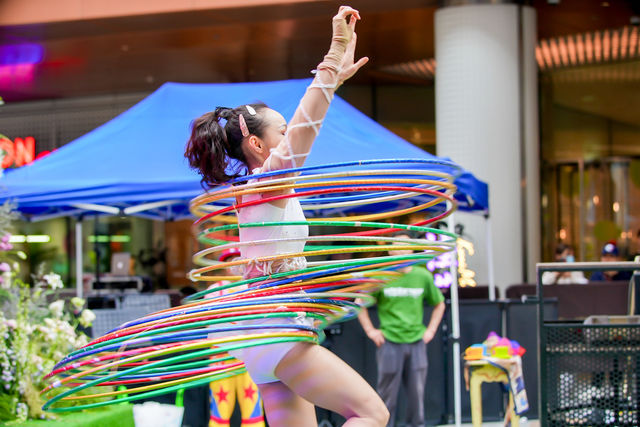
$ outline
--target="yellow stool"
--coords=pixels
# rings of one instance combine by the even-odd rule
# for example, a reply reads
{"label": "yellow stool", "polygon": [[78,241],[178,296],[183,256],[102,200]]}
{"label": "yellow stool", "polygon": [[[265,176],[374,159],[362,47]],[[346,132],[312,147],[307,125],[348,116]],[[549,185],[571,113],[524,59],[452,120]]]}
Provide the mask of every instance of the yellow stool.
{"label": "yellow stool", "polygon": [[[502,369],[498,368],[483,360],[471,360],[465,362],[465,377],[466,387],[470,392],[472,423],[473,427],[482,427],[482,401],[481,386],[483,382],[500,382],[506,385],[510,391],[508,375]],[[505,426],[510,419],[511,427],[519,427],[519,416],[515,413],[513,395],[509,390],[509,403],[505,415]],[[469,379],[469,370],[471,374]]]}

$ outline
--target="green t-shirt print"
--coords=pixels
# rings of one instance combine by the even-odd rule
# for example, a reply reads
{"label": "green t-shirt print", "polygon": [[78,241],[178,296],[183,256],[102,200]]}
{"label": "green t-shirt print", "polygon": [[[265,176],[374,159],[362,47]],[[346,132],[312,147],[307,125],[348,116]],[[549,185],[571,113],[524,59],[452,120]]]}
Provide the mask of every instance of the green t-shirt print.
{"label": "green t-shirt print", "polygon": [[388,284],[375,294],[380,322],[380,328],[386,340],[397,343],[412,343],[421,339],[426,328],[423,322],[423,301],[433,307],[443,301],[444,297],[440,290],[435,286],[432,274],[423,267],[414,266],[409,272]]}

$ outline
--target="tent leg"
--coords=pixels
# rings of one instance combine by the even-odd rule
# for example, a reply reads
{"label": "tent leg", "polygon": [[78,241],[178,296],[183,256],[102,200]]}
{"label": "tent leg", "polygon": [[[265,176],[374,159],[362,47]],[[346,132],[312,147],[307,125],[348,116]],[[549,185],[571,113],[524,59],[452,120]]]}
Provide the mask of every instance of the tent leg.
{"label": "tent leg", "polygon": [[76,276],[76,289],[77,297],[82,298],[83,296],[83,252],[82,243],[83,239],[82,232],[82,218],[81,216],[77,218],[75,226],[75,234],[76,240],[75,244]]}
{"label": "tent leg", "polygon": [[496,297],[496,288],[495,281],[493,256],[492,243],[492,233],[491,220],[489,214],[485,215],[487,235],[486,234],[487,250],[488,273],[489,279],[489,297],[490,301],[495,301]]}
{"label": "tent leg", "polygon": [[[453,346],[452,354],[453,358],[453,373],[454,377],[453,381],[454,401],[454,417],[456,427],[461,426],[461,372],[460,345],[459,341],[460,337],[459,311],[458,300],[458,293],[457,250],[454,254],[456,262],[452,263],[450,267],[450,271],[452,276],[452,281],[450,289],[452,326],[451,335]],[[453,214],[448,217],[448,226],[449,232],[454,233],[455,231],[454,215]]]}

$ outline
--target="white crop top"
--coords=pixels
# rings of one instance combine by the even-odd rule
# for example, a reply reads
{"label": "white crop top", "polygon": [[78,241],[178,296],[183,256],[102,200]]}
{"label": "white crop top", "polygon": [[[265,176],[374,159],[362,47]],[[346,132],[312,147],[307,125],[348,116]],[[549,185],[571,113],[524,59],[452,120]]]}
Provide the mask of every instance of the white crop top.
{"label": "white crop top", "polygon": [[[253,260],[260,257],[274,255],[302,253],[309,233],[308,225],[279,225],[277,226],[268,226],[240,228],[239,233],[240,242],[245,242],[267,240],[276,240],[272,242],[245,246],[241,246],[241,258]],[[239,224],[259,222],[280,222],[307,221],[298,198],[289,198],[284,208],[276,206],[268,202],[239,209],[238,214],[238,220]],[[286,271],[301,269],[306,267],[306,259],[302,257],[295,257],[269,262],[250,262],[245,269],[244,277],[254,277]],[[241,201],[246,202],[261,199],[261,194],[244,195]],[[300,239],[291,241],[285,239]]]}

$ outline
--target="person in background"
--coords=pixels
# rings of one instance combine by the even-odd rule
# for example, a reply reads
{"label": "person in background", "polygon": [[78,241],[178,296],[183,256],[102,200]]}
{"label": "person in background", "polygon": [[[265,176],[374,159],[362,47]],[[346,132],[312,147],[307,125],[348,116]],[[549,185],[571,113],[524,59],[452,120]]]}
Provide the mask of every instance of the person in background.
{"label": "person in background", "polygon": [[[587,284],[588,282],[582,271],[552,272],[548,271],[543,273],[542,280],[543,285],[566,284]],[[575,258],[572,246],[561,243],[556,246],[555,253],[555,262],[575,262]]]}
{"label": "person in background", "polygon": [[[397,269],[402,275],[389,283],[375,294],[381,328],[375,328],[369,317],[367,309],[363,307],[358,318],[366,334],[378,347],[377,352],[378,378],[377,389],[391,415],[387,426],[394,426],[398,394],[402,384],[407,394],[407,410],[408,426],[416,427],[424,425],[424,391],[426,382],[428,363],[426,345],[434,338],[445,311],[444,296],[434,283],[433,275],[423,266],[414,265]],[[434,308],[427,326],[423,321],[424,302]],[[412,254],[412,250],[390,250],[389,255],[398,256]],[[409,239],[407,232],[397,232],[394,237]]]}
{"label": "person in background", "polygon": [[[622,271],[610,270],[608,271],[597,271],[593,273],[590,279],[592,281],[622,281],[629,280],[631,277],[632,271]],[[600,260],[602,262],[616,262],[620,261],[619,251],[617,246],[614,242],[610,242],[605,244],[602,250]]]}

